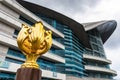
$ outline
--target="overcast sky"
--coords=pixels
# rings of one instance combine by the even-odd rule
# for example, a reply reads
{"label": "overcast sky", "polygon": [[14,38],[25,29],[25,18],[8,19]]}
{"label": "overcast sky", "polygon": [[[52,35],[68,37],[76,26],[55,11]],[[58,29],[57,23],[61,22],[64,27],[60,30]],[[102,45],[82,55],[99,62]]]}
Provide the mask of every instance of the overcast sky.
{"label": "overcast sky", "polygon": [[112,61],[111,68],[112,69],[116,70],[118,75],[118,76],[115,77],[116,80],[120,80],[120,0],[28,0],[26,1],[31,1],[35,3],[49,8],[59,12],[70,17],[75,20],[81,23],[88,22],[98,21],[105,20],[116,20],[118,24],[116,29],[114,33],[112,35],[107,41],[104,45],[105,51],[108,59],[110,59]]}

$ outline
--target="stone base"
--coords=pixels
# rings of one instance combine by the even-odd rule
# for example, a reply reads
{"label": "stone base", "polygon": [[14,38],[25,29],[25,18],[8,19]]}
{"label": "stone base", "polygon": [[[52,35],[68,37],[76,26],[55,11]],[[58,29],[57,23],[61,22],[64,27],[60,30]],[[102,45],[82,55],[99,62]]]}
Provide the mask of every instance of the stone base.
{"label": "stone base", "polygon": [[30,68],[20,68],[17,70],[16,79],[17,80],[41,80],[41,76],[42,72],[40,69]]}

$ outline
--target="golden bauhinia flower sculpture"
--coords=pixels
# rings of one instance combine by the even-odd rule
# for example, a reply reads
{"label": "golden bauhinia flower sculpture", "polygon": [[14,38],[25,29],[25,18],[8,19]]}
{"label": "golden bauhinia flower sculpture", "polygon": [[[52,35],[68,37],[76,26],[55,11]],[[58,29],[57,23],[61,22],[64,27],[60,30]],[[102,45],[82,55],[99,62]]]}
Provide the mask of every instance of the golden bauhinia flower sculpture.
{"label": "golden bauhinia flower sculpture", "polygon": [[39,22],[35,23],[35,25],[30,27],[28,25],[22,24],[22,28],[18,35],[17,40],[18,47],[19,47],[22,52],[26,57],[26,59],[25,64],[24,62],[21,66],[21,68],[39,68],[39,66],[36,62],[37,58],[41,56],[41,55],[45,53],[51,48],[52,42],[52,32],[50,31],[46,31],[44,30],[42,22]]}

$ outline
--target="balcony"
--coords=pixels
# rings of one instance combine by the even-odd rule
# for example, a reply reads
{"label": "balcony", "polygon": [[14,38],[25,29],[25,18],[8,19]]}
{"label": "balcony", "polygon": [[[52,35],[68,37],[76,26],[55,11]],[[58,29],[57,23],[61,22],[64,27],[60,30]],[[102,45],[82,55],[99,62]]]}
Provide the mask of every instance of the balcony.
{"label": "balcony", "polygon": [[21,24],[19,21],[17,21],[19,20],[14,17],[10,15],[5,13],[5,12],[1,10],[0,13],[0,19],[1,17],[0,21],[1,21],[9,25],[18,30],[20,30],[21,26],[20,28]]}
{"label": "balcony", "polygon": [[65,49],[65,46],[59,42],[53,39],[52,38],[53,43],[53,47],[63,49]]}
{"label": "balcony", "polygon": [[[55,48],[62,49],[65,49],[65,46],[59,42],[54,39],[52,39],[53,44],[51,45]],[[13,35],[14,38],[17,38],[17,35]]]}
{"label": "balcony", "polygon": [[[47,52],[47,53],[42,55],[41,57],[44,59],[48,60],[59,63],[65,63],[65,59],[61,57],[56,55],[49,52]],[[10,54],[6,55],[6,57],[18,60],[23,61],[25,61],[25,56],[24,58],[22,54],[20,55],[17,54],[19,53],[11,53],[13,52],[9,53]],[[14,55],[14,56],[13,57],[13,55]]]}
{"label": "balcony", "polygon": [[17,44],[16,39],[10,37],[6,35],[0,33],[0,40],[1,44],[3,44],[11,47],[15,49],[19,49],[17,47]]}
{"label": "balcony", "polygon": [[86,65],[85,64],[85,69],[89,71],[93,71],[100,72],[107,73],[111,74],[115,76],[117,75],[117,72],[113,70],[106,68],[96,66]]}
{"label": "balcony", "polygon": [[87,54],[83,54],[83,58],[85,59],[99,61],[97,62],[102,62],[107,64],[111,64],[111,61],[107,59],[100,57]]}
{"label": "balcony", "polygon": [[47,52],[47,53],[42,55],[41,57],[46,58],[52,61],[60,62],[61,63],[65,63],[65,59],[64,58],[59,56],[55,54],[50,53],[52,52]]}
{"label": "balcony", "polygon": [[[12,38],[9,37],[4,35],[0,34],[0,42],[5,45],[6,45],[15,49],[18,49],[16,39]],[[57,55],[53,54],[49,52],[45,53],[47,54],[42,55],[43,58],[45,58],[49,60],[54,60],[52,61],[58,62],[65,63],[65,59]]]}
{"label": "balcony", "polygon": [[[11,1],[7,0],[0,0],[0,2],[8,6],[10,6],[11,10],[12,9],[21,15],[33,22],[34,22],[34,23],[38,21],[42,21],[45,27],[45,28],[50,29],[53,33],[54,35],[59,36],[63,38],[64,38],[64,34],[59,31],[58,30],[54,28],[43,20],[38,17],[34,14],[28,10],[26,9],[18,3],[15,1],[9,0]],[[0,12],[0,16],[2,19],[2,21],[4,21],[8,23],[9,24],[15,25],[13,26],[18,29],[22,28],[20,26],[22,25],[20,24],[22,23],[18,22],[19,21],[11,18],[10,19],[11,16],[7,14],[8,13],[2,14]],[[5,16],[7,17],[4,17]]]}
{"label": "balcony", "polygon": [[[62,73],[52,71],[43,69],[41,69],[42,71],[42,77],[45,77],[53,79],[61,80],[65,80],[66,79],[66,75]],[[8,68],[0,68],[0,71],[2,71],[5,72],[3,71],[7,72],[16,73],[17,69],[20,68],[20,64],[19,64],[8,62],[10,64],[6,67]]]}

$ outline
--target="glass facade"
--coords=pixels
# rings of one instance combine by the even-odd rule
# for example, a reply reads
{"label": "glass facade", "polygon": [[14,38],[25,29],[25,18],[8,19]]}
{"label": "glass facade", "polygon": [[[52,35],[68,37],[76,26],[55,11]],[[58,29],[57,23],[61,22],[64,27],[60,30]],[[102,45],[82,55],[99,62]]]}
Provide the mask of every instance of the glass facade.
{"label": "glass facade", "polygon": [[53,48],[52,47],[50,51],[65,58],[66,62],[64,65],[60,65],[63,67],[61,68],[65,68],[65,71],[64,71],[67,75],[78,76],[76,77],[81,77],[85,75],[84,70],[85,72],[83,63],[83,56],[82,58],[84,51],[85,53],[85,49],[84,47],[81,43],[81,42],[76,36],[73,32],[68,26],[63,24],[56,20],[41,14],[36,14],[35,12],[35,14],[44,20],[49,24],[61,32],[65,35],[65,38],[63,39],[59,37],[57,37],[53,35],[53,39],[54,39],[59,42],[65,45],[65,50],[62,50],[58,49],[60,50]]}
{"label": "glass facade", "polygon": [[64,28],[64,33],[65,37],[64,41],[65,49],[65,57],[66,61],[65,68],[66,74],[74,76],[81,77],[85,75],[84,72],[83,58],[83,54],[85,50],[83,49],[85,49],[83,45],[82,45],[80,41],[74,34],[71,29],[69,29],[66,25]]}
{"label": "glass facade", "polygon": [[87,50],[89,54],[89,51],[93,53],[90,55],[92,55],[104,58],[106,58],[106,56],[104,50],[103,45],[100,34],[97,30],[98,29],[95,29],[91,30],[87,32],[90,40],[89,39],[92,49],[93,50]]}
{"label": "glass facade", "polygon": [[[94,33],[94,35],[89,35],[90,38],[90,42],[92,47],[95,51],[98,51],[101,54],[100,56],[102,56],[102,57],[107,57],[105,56],[104,48],[103,48],[103,43],[102,43],[101,37],[98,31],[96,30],[94,32],[96,32],[96,33]],[[97,34],[96,36],[95,34]],[[94,40],[91,39],[94,39]],[[94,41],[94,40],[96,40]],[[92,32],[92,31],[91,31]],[[97,33],[98,32],[98,33]]]}
{"label": "glass facade", "polygon": [[[106,56],[104,50],[103,45],[99,31],[96,30],[98,29],[94,29],[87,32],[87,33],[89,37],[89,39],[92,49],[86,49],[86,54],[89,55],[90,55],[98,57],[105,58],[106,60]],[[103,73],[105,74],[98,72],[87,71],[88,78],[89,77],[104,78],[111,78],[113,77],[109,74],[107,74]],[[108,69],[109,69],[109,65],[105,63],[101,62],[94,61],[90,60],[85,60],[86,65],[94,66],[101,67]]]}
{"label": "glass facade", "polygon": [[25,22],[30,25],[34,25],[34,23],[24,17],[20,15],[19,19]]}

